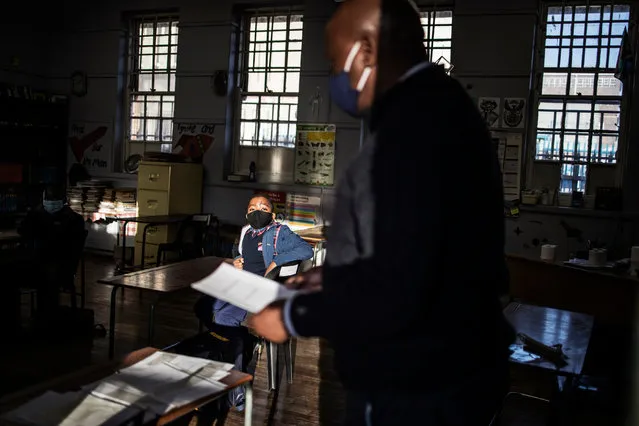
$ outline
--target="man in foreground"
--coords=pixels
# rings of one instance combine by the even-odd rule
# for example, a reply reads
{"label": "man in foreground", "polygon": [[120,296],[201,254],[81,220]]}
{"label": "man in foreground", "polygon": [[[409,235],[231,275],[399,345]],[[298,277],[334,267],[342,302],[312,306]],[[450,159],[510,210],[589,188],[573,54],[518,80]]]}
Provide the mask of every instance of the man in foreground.
{"label": "man in foreground", "polygon": [[322,274],[313,270],[301,284],[312,288],[285,302],[275,303],[251,319],[256,332],[275,342],[284,341],[289,335],[325,337],[334,346],[336,367],[348,392],[347,425],[488,425],[508,387],[508,347],[514,336],[502,314],[498,296],[507,290],[504,254],[503,194],[500,170],[488,131],[477,109],[461,85],[428,60],[420,18],[413,4],[404,0],[350,0],[341,6],[326,28],[328,55],[333,65],[331,91],[334,102],[353,115],[367,114],[372,137],[340,183],[333,220],[328,239],[330,247]]}

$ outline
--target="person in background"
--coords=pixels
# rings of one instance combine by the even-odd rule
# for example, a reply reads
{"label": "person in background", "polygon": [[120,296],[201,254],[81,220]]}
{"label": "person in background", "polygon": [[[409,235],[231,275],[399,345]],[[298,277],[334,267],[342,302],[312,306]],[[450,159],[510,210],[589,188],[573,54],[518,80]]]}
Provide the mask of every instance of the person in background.
{"label": "person in background", "polygon": [[29,286],[37,289],[37,317],[39,325],[44,325],[58,306],[59,289],[73,285],[73,279],[84,246],[85,228],[82,216],[74,212],[65,202],[65,195],[64,188],[60,185],[51,185],[46,188],[43,195],[42,205],[30,211],[20,225],[18,231],[25,241],[30,253],[29,265],[27,269],[30,279]]}
{"label": "person in background", "polygon": [[[339,183],[333,219],[327,235],[330,247],[322,270],[313,270],[293,283],[307,289],[252,316],[250,326],[258,334],[274,342],[283,342],[291,336],[324,336],[334,348],[336,369],[347,391],[347,425],[375,425],[473,426],[488,425],[507,391],[509,347],[515,334],[504,318],[499,297],[508,288],[504,250],[504,226],[502,177],[490,134],[475,105],[460,83],[447,75],[444,69],[430,62],[423,43],[424,33],[417,8],[407,0],[350,0],[341,4],[326,28],[327,52],[333,68],[330,85],[333,102],[351,115],[366,119],[372,136]],[[460,195],[456,189],[470,186],[478,189]],[[409,230],[397,225],[408,222],[416,224]],[[467,206],[482,206],[470,214]]]}
{"label": "person in background", "polygon": [[[236,268],[262,276],[266,276],[276,268],[291,262],[309,260],[313,255],[312,247],[288,227],[275,221],[275,215],[272,201],[265,195],[256,195],[249,200],[246,216],[248,224],[242,229],[238,243],[238,253],[233,263]],[[220,300],[212,300],[213,319],[203,298],[200,305],[195,307],[200,318],[210,331],[212,336],[218,340],[213,358],[221,361],[233,363],[240,371],[246,371],[251,359],[257,339],[243,326],[247,316],[247,311]],[[244,409],[244,390],[240,386],[229,394],[229,404],[239,410]]]}

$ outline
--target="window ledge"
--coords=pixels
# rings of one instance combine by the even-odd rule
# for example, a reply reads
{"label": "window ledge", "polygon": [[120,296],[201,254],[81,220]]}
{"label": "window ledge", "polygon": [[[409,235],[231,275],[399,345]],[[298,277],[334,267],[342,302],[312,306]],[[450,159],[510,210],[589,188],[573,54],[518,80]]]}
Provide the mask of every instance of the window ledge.
{"label": "window ledge", "polygon": [[272,191],[277,191],[299,193],[313,195],[320,195],[324,193],[331,193],[335,190],[335,186],[321,186],[280,183],[254,182],[234,182],[222,181],[206,184],[209,187],[216,187],[242,189],[246,189]]}
{"label": "window ledge", "polygon": [[533,213],[555,215],[574,216],[600,218],[619,219],[633,219],[639,217],[639,212],[610,211],[581,208],[557,206],[535,205],[527,205],[521,204],[519,207],[520,211]]}

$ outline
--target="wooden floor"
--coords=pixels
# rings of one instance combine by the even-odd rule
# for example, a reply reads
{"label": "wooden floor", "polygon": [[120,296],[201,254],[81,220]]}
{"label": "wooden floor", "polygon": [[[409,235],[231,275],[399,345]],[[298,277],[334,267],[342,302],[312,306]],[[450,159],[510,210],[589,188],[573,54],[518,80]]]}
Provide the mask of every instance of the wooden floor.
{"label": "wooden floor", "polygon": [[[316,339],[304,339],[296,342],[294,361],[295,365],[293,385],[287,384],[284,376],[279,391],[266,392],[266,353],[257,360],[256,377],[254,384],[254,425],[339,425],[343,414],[344,394],[332,370],[331,350],[323,343]],[[92,344],[56,345],[43,341],[33,341],[27,344],[12,345],[9,351],[3,350],[0,359],[0,394],[5,394],[72,371],[83,366],[107,361],[108,338],[95,338]],[[198,324],[192,309],[198,294],[190,290],[176,296],[160,300],[155,310],[155,337],[152,346],[162,348],[194,335],[198,332]],[[146,346],[150,295],[136,291],[125,291],[124,297],[118,296],[116,328],[116,357]],[[113,274],[114,261],[108,257],[88,256],[86,264],[87,290],[87,308],[94,310],[96,323],[102,324],[108,329],[111,286],[96,284],[97,279]],[[231,426],[243,424],[243,414],[231,413],[225,424]],[[23,317],[29,317],[28,297],[24,297]]]}
{"label": "wooden floor", "polygon": [[[265,371],[266,353],[258,360],[254,388],[254,424],[291,426],[340,425],[344,414],[345,395],[333,371],[331,351],[324,342],[314,339],[297,340],[294,362],[294,384],[288,385],[284,379],[278,392],[267,392]],[[86,344],[52,344],[44,338],[21,344],[5,342],[0,353],[0,395],[15,391],[88,365],[107,361],[108,339],[104,336]],[[182,294],[158,301],[155,314],[155,339],[152,346],[162,348],[197,334],[198,324],[191,309],[198,295],[189,290]],[[127,290],[122,297],[118,296],[116,331],[116,356],[147,346],[147,332],[150,295]],[[110,287],[95,283],[98,279],[113,274],[114,261],[107,257],[89,256],[86,263],[87,285],[87,307],[95,312],[95,322],[108,326]],[[601,412],[592,406],[576,407],[568,422],[562,424],[613,426],[606,413]],[[514,415],[520,419],[513,424],[530,426],[543,424],[517,408]],[[233,412],[225,424],[233,426],[243,424],[243,415]],[[25,297],[23,317],[29,317],[28,301]]]}

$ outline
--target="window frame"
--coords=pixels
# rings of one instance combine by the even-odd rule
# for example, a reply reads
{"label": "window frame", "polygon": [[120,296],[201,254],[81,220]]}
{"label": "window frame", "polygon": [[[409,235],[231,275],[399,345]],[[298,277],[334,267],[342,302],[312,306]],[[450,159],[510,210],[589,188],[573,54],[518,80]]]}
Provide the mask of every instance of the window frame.
{"label": "window frame", "polygon": [[[561,32],[552,38],[558,40],[558,51],[565,47],[571,50],[568,60],[572,61],[572,49],[576,48],[571,41],[576,38],[584,40],[583,52],[581,56],[581,67],[561,67],[561,56],[557,60],[557,67],[546,68],[545,64],[548,18],[549,9],[555,7],[584,7],[602,6],[601,19],[597,23],[613,23],[612,19],[603,21],[604,6],[629,6],[628,32],[631,44],[634,45],[632,30],[633,25],[636,21],[636,10],[631,1],[622,1],[603,0],[594,2],[579,1],[543,2],[539,6],[537,32],[535,42],[532,81],[532,107],[529,114],[530,123],[527,133],[529,143],[527,149],[526,182],[531,186],[536,164],[557,164],[559,168],[559,190],[561,194],[562,170],[564,165],[579,166],[586,166],[583,190],[587,194],[588,189],[591,165],[615,168],[616,181],[620,184],[624,158],[624,152],[628,142],[627,121],[630,115],[627,110],[628,103],[631,96],[631,87],[623,84],[621,96],[597,95],[598,80],[607,74],[614,74],[614,68],[585,67],[586,47],[597,47],[596,62],[599,66],[601,48],[608,48],[608,65],[610,63],[612,44],[602,45],[601,38],[605,38],[599,26],[599,33],[591,36],[587,35],[587,18],[583,22],[585,27],[584,36],[579,35],[575,36],[573,30],[566,37]],[[575,129],[566,129],[563,124],[559,127],[539,129],[540,104],[544,102],[562,104],[562,124],[566,118],[567,105],[581,103],[589,105],[589,109],[583,111],[589,113],[590,125],[588,129],[579,129],[577,124]],[[602,162],[601,145],[603,137],[614,135],[614,132],[595,128],[597,112],[597,105],[613,104],[619,102],[619,120],[616,156],[614,162]],[[561,139],[557,158],[543,159],[537,158],[537,134],[547,132]],[[574,145],[578,144],[578,136],[584,135],[588,136],[587,154],[584,160],[578,157],[566,158],[564,152],[566,134],[575,137]],[[566,74],[566,94],[542,94],[544,74]],[[584,73],[593,75],[593,95],[570,95],[571,80],[576,80]],[[599,139],[599,161],[593,161],[591,153],[594,141],[594,137]],[[585,40],[589,37],[598,39],[597,45],[588,46]],[[621,38],[621,35],[612,35],[612,24],[607,38]],[[564,38],[569,38],[571,42],[570,46],[561,45]],[[572,191],[577,191],[577,180],[572,179]],[[574,16],[570,23],[582,23],[574,20]],[[600,123],[603,128],[603,115]],[[574,153],[579,149],[575,146]]]}
{"label": "window frame", "polygon": [[[419,7],[420,19],[422,22],[422,27],[424,30],[424,45],[427,50],[429,60],[434,63],[440,59],[440,57],[435,58],[433,55],[433,43],[440,42],[449,42],[450,56],[447,60],[451,67],[445,66],[446,70],[450,73],[454,67],[453,60],[453,36],[455,16],[454,9],[451,5],[451,7]],[[451,34],[449,38],[443,38],[429,39],[430,34],[434,36],[436,27],[450,26]],[[450,13],[451,24],[445,24],[437,23],[437,13],[441,13],[446,12]],[[427,19],[427,23],[424,23],[424,19]],[[437,50],[443,50],[441,47]]]}
{"label": "window frame", "polygon": [[[125,17],[127,28],[125,51],[123,111],[122,141],[124,145],[122,152],[125,159],[132,155],[132,144],[140,144],[145,152],[148,146],[158,146],[169,145],[173,146],[173,129],[177,92],[177,64],[179,60],[179,52],[180,34],[179,30],[180,18],[177,10],[168,10],[163,12],[135,13]],[[177,44],[173,44],[170,39],[173,35],[171,31],[167,34],[169,38],[166,73],[172,74],[171,78],[175,81],[173,91],[169,90],[160,92],[140,91],[135,87],[137,78],[140,74],[149,74],[148,72],[141,72],[138,68],[139,59],[141,55],[139,51],[141,39],[140,30],[142,24],[148,22],[156,23],[163,22],[169,22],[169,28],[176,24],[178,29],[177,36]],[[172,115],[170,120],[162,115],[162,100],[159,101],[160,115],[154,118],[161,120],[169,120],[171,124],[171,139],[166,141],[150,141],[145,138],[141,140],[135,140],[131,138],[132,124],[132,107],[134,96],[173,96]],[[171,68],[171,54],[176,54],[176,61],[175,68]],[[155,68],[149,73],[153,75],[159,74]],[[146,120],[150,116],[143,115],[144,125],[146,127]],[[176,53],[171,52],[171,46],[176,46]],[[171,82],[167,80],[167,85],[170,90]],[[153,49],[157,47],[156,40],[154,40]],[[160,121],[160,135],[161,131],[162,121]],[[154,77],[151,82],[154,84]]]}
{"label": "window frame", "polygon": [[[264,149],[281,148],[294,150],[295,146],[295,139],[288,144],[277,141],[273,145],[261,144],[243,144],[241,139],[242,135],[242,123],[249,120],[242,120],[242,112],[243,98],[247,96],[260,98],[269,96],[269,92],[248,92],[248,80],[249,68],[246,63],[251,52],[250,47],[250,24],[251,18],[266,16],[270,17],[286,15],[288,19],[286,33],[290,32],[290,17],[294,15],[300,15],[302,20],[302,39],[290,40],[288,35],[282,42],[286,43],[285,60],[288,61],[289,49],[289,44],[298,42],[301,46],[299,52],[300,56],[299,79],[301,84],[302,68],[301,59],[304,47],[304,9],[300,6],[276,8],[251,8],[240,10],[235,17],[239,24],[234,28],[236,32],[235,59],[236,73],[233,101],[233,121],[234,125],[233,142],[234,161],[238,157],[240,149]],[[266,121],[277,127],[281,123],[286,123],[290,126],[297,124],[297,111],[299,107],[300,85],[296,92],[286,92],[286,86],[283,92],[272,92],[271,97],[277,97],[277,108],[278,114],[280,105],[294,105],[296,109],[295,117],[291,118],[289,113],[289,121],[277,119],[273,120],[260,120],[258,108],[261,103],[256,104],[256,114],[255,123]],[[281,102],[283,98],[297,98],[297,102],[288,104]],[[264,65],[265,77],[273,67]],[[284,66],[281,70],[284,74],[284,86],[286,83],[286,71],[288,67]],[[255,130],[259,133],[259,124]],[[265,50],[268,54],[271,50]]]}

